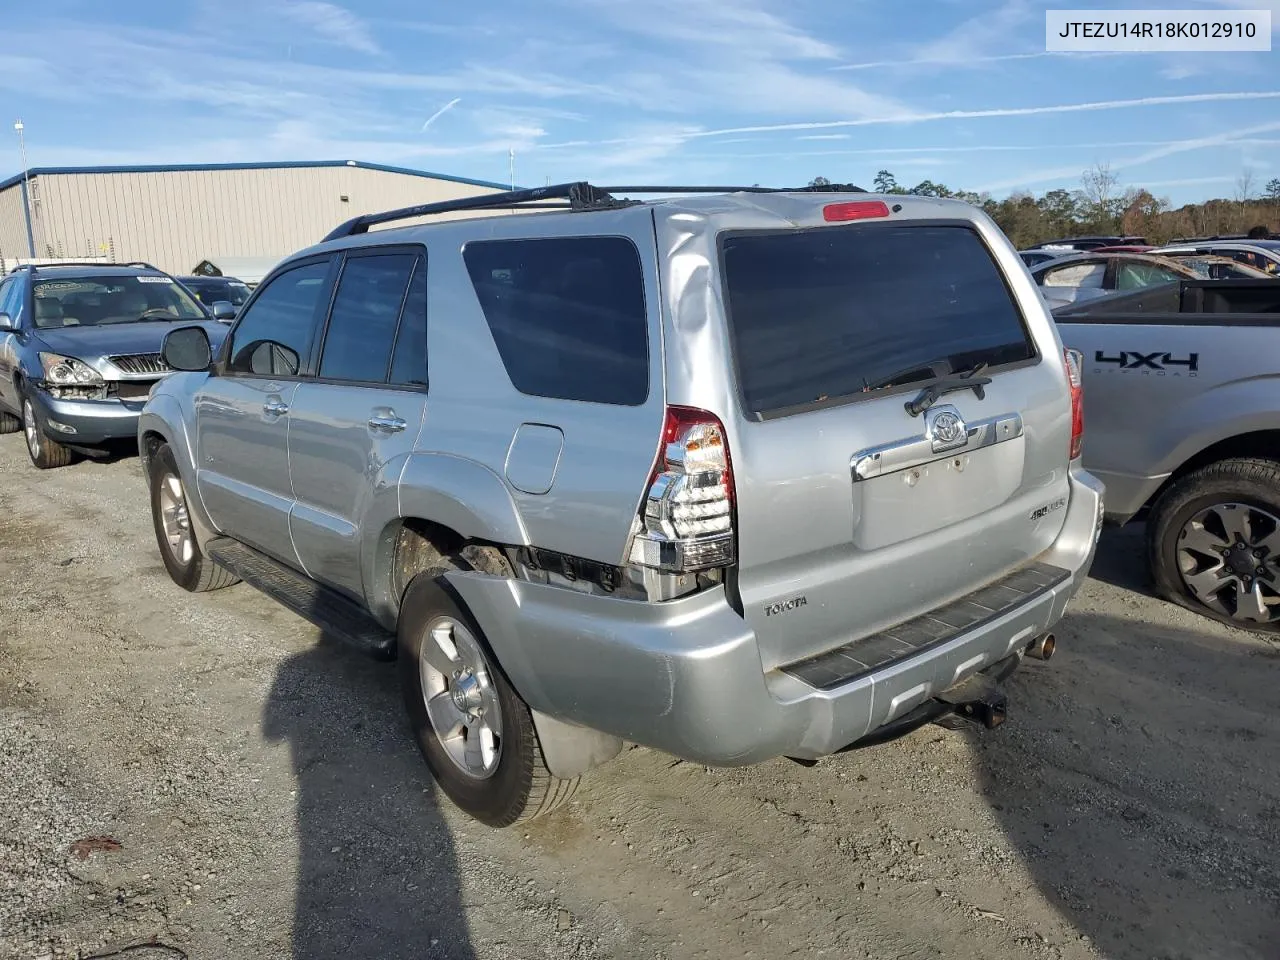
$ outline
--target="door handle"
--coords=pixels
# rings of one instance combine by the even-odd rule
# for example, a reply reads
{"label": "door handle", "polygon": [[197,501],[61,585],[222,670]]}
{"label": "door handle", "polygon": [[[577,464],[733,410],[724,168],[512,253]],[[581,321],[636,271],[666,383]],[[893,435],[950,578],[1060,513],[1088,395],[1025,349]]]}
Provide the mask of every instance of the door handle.
{"label": "door handle", "polygon": [[376,415],[367,420],[369,428],[376,431],[382,431],[390,433],[394,433],[403,431],[407,425],[406,421],[393,415],[388,416]]}
{"label": "door handle", "polygon": [[268,415],[279,416],[287,413],[290,409],[289,405],[278,399],[269,399],[263,406],[263,412]]}

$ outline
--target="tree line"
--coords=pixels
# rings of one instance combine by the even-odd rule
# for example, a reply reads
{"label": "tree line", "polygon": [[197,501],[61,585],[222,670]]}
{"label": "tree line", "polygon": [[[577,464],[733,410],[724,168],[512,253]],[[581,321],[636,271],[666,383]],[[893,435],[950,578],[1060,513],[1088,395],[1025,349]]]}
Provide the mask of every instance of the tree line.
{"label": "tree line", "polygon": [[[1107,164],[1098,164],[1083,172],[1079,189],[1052,189],[1040,195],[1021,191],[999,201],[984,193],[953,189],[927,179],[911,187],[901,186],[892,172],[880,169],[872,183],[877,193],[955,198],[984,209],[1019,249],[1055,238],[1095,234],[1142,236],[1155,245],[1186,237],[1245,233],[1260,224],[1280,230],[1280,178],[1273,178],[1257,192],[1251,171],[1240,174],[1233,199],[1216,199],[1172,209],[1167,198],[1158,198],[1145,188],[1123,188]],[[827,177],[815,177],[810,186],[831,185]]]}

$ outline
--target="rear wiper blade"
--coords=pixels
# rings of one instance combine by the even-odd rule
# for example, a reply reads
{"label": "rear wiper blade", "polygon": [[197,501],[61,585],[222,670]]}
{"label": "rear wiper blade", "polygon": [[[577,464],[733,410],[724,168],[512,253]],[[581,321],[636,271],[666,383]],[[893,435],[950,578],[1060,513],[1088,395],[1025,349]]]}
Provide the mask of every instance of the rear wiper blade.
{"label": "rear wiper blade", "polygon": [[929,408],[939,399],[946,394],[972,389],[979,400],[985,399],[985,386],[992,382],[992,378],[981,375],[988,365],[984,361],[969,370],[956,375],[938,379],[926,385],[914,399],[904,404],[906,411],[913,417],[918,416]]}

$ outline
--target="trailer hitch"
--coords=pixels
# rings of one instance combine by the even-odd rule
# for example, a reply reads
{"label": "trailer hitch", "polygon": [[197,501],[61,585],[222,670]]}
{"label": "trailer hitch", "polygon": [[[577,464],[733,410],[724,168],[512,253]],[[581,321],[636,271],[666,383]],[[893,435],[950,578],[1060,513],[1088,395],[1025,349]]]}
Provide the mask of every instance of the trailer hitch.
{"label": "trailer hitch", "polygon": [[994,729],[1005,721],[1007,713],[1007,697],[993,678],[979,672],[947,690],[937,695],[936,699],[951,706],[953,710],[952,716],[980,724],[988,729]]}

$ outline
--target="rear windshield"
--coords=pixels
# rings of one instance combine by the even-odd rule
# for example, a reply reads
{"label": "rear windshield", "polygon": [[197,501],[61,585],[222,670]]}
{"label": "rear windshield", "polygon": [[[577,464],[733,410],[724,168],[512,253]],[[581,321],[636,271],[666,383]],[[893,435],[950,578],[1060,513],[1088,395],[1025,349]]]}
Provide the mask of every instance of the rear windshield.
{"label": "rear windshield", "polygon": [[724,279],[740,386],[748,413],[762,415],[824,401],[870,394],[970,370],[983,363],[992,368],[1033,358],[1034,349],[1016,305],[993,260],[977,233],[966,226],[879,224],[760,234],[724,234],[722,241]]}

